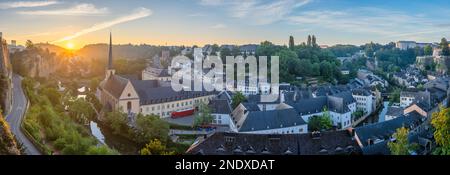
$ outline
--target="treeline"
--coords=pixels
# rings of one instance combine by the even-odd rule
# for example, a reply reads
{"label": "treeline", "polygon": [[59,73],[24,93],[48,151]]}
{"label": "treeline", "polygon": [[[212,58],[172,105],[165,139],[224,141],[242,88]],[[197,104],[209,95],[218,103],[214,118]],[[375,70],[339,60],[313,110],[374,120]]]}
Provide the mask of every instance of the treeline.
{"label": "treeline", "polygon": [[292,36],[290,39],[289,46],[278,46],[268,41],[262,42],[256,52],[257,56],[280,56],[280,81],[296,84],[304,83],[305,78],[312,77],[317,77],[326,82],[332,82],[336,83],[345,81],[343,76],[340,71],[340,62],[337,60],[335,55],[329,50],[320,48],[318,44],[315,36],[308,36],[306,43],[304,41],[302,44],[296,45]]}

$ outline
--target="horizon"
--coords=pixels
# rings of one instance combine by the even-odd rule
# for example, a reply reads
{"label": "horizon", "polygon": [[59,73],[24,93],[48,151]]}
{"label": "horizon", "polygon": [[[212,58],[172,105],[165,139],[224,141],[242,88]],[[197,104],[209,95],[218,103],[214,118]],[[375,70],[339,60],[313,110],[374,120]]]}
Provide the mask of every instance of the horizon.
{"label": "horizon", "polygon": [[[209,0],[184,0],[179,2],[143,1],[135,1],[128,3],[117,1],[82,1],[74,2],[62,0],[44,0],[12,1],[7,0],[0,2],[1,15],[5,17],[0,29],[8,40],[16,40],[18,44],[24,44],[27,39],[37,43],[44,43],[48,42],[66,48],[70,45],[71,49],[79,49],[90,43],[105,43],[109,31],[113,31],[115,44],[144,44],[165,46],[187,46],[211,44],[233,44],[237,45],[248,44],[258,44],[263,41],[270,41],[278,45],[287,45],[289,35],[295,36],[297,44],[303,42],[309,34],[317,36],[319,45],[332,45],[341,44],[362,45],[369,42],[386,43],[402,40],[410,40],[422,42],[436,42],[450,33],[449,23],[445,20],[450,16],[440,12],[450,12],[446,7],[450,5],[449,1],[439,0],[430,3],[416,0],[410,1],[402,0],[393,2],[387,1],[363,2],[351,0],[337,1],[309,0],[287,0],[283,1],[251,0],[241,3],[237,1]],[[23,28],[23,23],[27,23],[30,28]]]}

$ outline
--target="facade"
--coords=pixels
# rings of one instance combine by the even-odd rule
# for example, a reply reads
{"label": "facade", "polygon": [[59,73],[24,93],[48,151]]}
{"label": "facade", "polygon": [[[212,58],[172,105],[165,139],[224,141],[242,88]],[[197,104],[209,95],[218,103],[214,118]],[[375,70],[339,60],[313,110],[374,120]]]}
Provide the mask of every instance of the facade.
{"label": "facade", "polygon": [[356,89],[352,91],[352,95],[353,97],[356,101],[356,109],[359,110],[363,111],[365,114],[369,114],[373,112],[375,110],[376,104],[376,100],[375,98],[370,91],[363,89]]}
{"label": "facade", "polygon": [[176,92],[165,82],[158,79],[142,80],[135,79],[115,74],[115,71],[112,67],[112,42],[110,38],[109,56],[105,79],[101,82],[97,91],[97,96],[102,104],[106,107],[107,110],[120,110],[131,115],[141,113],[145,115],[157,115],[163,118],[166,117],[171,117],[173,112],[193,110],[201,103],[208,104],[210,98],[214,96],[215,92],[197,91],[188,92],[184,91]]}

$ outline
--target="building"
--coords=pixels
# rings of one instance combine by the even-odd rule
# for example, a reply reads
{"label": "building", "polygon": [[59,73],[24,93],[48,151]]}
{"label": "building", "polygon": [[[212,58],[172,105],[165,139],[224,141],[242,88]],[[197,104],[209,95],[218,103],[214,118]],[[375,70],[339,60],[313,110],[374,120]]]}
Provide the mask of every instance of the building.
{"label": "building", "polygon": [[353,97],[356,101],[356,109],[362,111],[366,114],[370,114],[375,110],[376,106],[376,100],[374,96],[373,96],[371,92],[365,89],[356,89],[352,90],[352,95]]}
{"label": "building", "polygon": [[133,116],[136,114],[141,113],[145,115],[157,115],[161,117],[171,117],[175,112],[188,111],[194,110],[201,103],[208,104],[210,98],[214,96],[215,92],[197,91],[182,91],[178,92],[173,90],[169,83],[158,80],[141,80],[122,75],[116,74],[112,66],[112,37],[110,39],[108,63],[105,78],[100,84],[96,94],[101,104],[105,106],[107,110],[119,110]]}
{"label": "building", "polygon": [[416,43],[415,41],[399,41],[397,42],[396,43],[396,48],[400,49],[401,50],[405,50],[413,48],[415,48],[417,44]]}
{"label": "building", "polygon": [[282,103],[280,108],[276,110],[262,111],[260,109],[256,104],[252,103],[241,103],[231,114],[231,118],[233,122],[230,126],[231,131],[236,132],[242,133],[263,134],[283,134],[304,133],[308,132],[306,123],[298,113],[291,107],[282,107],[283,105]]}
{"label": "building", "polygon": [[258,47],[258,45],[254,44],[246,44],[248,45],[243,45],[239,47],[239,49],[242,55],[255,55],[256,53],[256,51]]}
{"label": "building", "polygon": [[423,48],[427,46],[430,46],[435,47],[435,45],[431,43],[418,43],[414,41],[400,41],[396,42],[396,48],[401,49],[399,50],[404,50],[416,48],[416,47]]}
{"label": "building", "polygon": [[385,115],[385,121],[391,120],[397,118],[399,116],[403,115],[404,109],[402,107],[398,106],[389,106]]}
{"label": "building", "polygon": [[186,152],[189,155],[361,155],[362,152],[357,143],[353,138],[352,133],[346,130],[339,131],[318,133],[319,132],[300,134],[257,134],[235,133],[231,133],[217,132],[211,135],[200,138],[194,142]]}
{"label": "building", "polygon": [[211,109],[211,114],[213,117],[214,118],[212,124],[217,125],[224,125],[229,126],[233,122],[231,118],[232,108],[230,102],[232,101],[225,99],[220,99],[218,96],[210,101],[208,105],[209,109]]}
{"label": "building", "polygon": [[294,101],[286,101],[286,104],[293,107],[296,111],[303,119],[304,121],[308,122],[311,117],[316,116],[322,116],[325,112],[329,112],[333,125],[341,129],[347,128],[351,126],[352,122],[352,115],[356,110],[356,102],[352,95],[351,91],[346,91],[332,95],[316,97],[316,98],[301,99]]}
{"label": "building", "polygon": [[170,81],[172,77],[169,73],[169,69],[164,69],[158,68],[148,67],[143,71],[142,72],[142,79],[145,80],[153,80],[166,81]]}
{"label": "building", "polygon": [[420,131],[425,128],[422,124],[426,119],[419,114],[414,112],[411,112],[397,117],[391,120],[386,121],[378,123],[367,125],[360,127],[354,129],[355,134],[355,138],[362,151],[364,155],[390,155],[390,151],[387,145],[388,142],[395,141],[393,135],[398,128],[404,127],[410,130],[410,136]]}

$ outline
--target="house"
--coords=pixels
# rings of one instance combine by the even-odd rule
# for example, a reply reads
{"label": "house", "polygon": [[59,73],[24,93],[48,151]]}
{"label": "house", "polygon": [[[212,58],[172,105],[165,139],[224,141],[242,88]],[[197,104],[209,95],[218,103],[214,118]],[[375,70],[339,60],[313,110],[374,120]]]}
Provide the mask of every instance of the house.
{"label": "house", "polygon": [[359,110],[363,111],[366,114],[370,114],[375,110],[376,106],[376,99],[372,94],[370,91],[360,88],[362,89],[356,89],[352,90],[352,95],[353,97],[356,101],[356,109]]}
{"label": "house", "polygon": [[254,134],[238,133],[216,132],[211,135],[200,138],[194,142],[186,152],[189,155],[361,155],[362,152],[355,140],[353,138],[352,133],[346,130],[340,130],[342,131],[308,133],[300,134]]}
{"label": "house", "polygon": [[254,44],[246,44],[248,45],[243,45],[239,47],[239,49],[242,55],[255,55],[256,53],[256,51],[258,47],[258,45]]}
{"label": "house", "polygon": [[403,113],[404,115],[404,109],[402,107],[398,106],[389,106],[385,115],[385,121],[391,120],[397,118],[397,117],[402,115]]}
{"label": "house", "polygon": [[230,115],[231,115],[232,109],[231,105],[229,100],[225,99],[221,99],[216,97],[210,101],[208,105],[209,109],[211,109],[211,115],[213,116],[213,120],[212,124],[217,125],[224,125],[228,126],[233,122]]}
{"label": "house", "polygon": [[264,134],[285,134],[300,133],[304,133],[308,132],[306,123],[298,113],[293,109],[289,107],[284,107],[281,105],[280,109],[267,111],[261,111],[257,105],[253,103],[242,103],[231,113],[231,117],[233,121],[230,125],[230,129],[235,132],[243,133]]}
{"label": "house", "polygon": [[352,123],[351,116],[356,110],[356,102],[352,95],[350,91],[346,91],[332,95],[313,98],[304,99],[300,99],[295,101],[286,101],[286,104],[293,107],[300,116],[307,122],[308,122],[311,117],[316,116],[321,116],[327,111],[329,112],[333,125],[337,127],[342,129],[350,127]]}
{"label": "house", "polygon": [[395,141],[395,138],[392,137],[398,128],[404,127],[410,130],[410,133],[418,132],[424,127],[422,124],[426,119],[416,112],[412,112],[397,117],[391,120],[386,121],[378,123],[367,125],[360,127],[354,129],[355,134],[355,138],[358,144],[362,150],[363,154],[368,155],[389,155],[390,151],[387,145],[387,143],[391,141]]}

